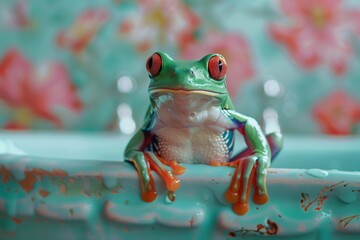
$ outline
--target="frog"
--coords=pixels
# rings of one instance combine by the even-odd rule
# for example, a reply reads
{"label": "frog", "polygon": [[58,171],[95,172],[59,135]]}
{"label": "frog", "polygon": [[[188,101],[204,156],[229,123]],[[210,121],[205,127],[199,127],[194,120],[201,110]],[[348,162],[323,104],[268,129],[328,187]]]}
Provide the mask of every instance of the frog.
{"label": "frog", "polygon": [[[125,160],[133,164],[137,171],[141,188],[141,196],[143,201],[152,202],[156,199],[157,193],[152,172],[156,172],[164,181],[168,191],[174,193],[181,185],[178,175],[185,173],[187,164],[205,164],[213,166],[226,166],[235,168],[228,188],[225,192],[225,198],[232,206],[233,211],[240,216],[247,213],[249,209],[249,198],[251,186],[254,186],[253,201],[257,204],[263,204],[269,201],[266,185],[267,170],[272,160],[282,148],[283,136],[280,131],[265,134],[255,119],[237,112],[227,91],[226,76],[228,66],[224,56],[218,53],[209,54],[198,60],[175,60],[164,52],[154,52],[146,62],[146,68],[150,81],[148,89],[150,103],[143,124],[130,140],[125,150]],[[238,153],[234,154],[235,132],[242,134],[246,144],[246,148]]]}

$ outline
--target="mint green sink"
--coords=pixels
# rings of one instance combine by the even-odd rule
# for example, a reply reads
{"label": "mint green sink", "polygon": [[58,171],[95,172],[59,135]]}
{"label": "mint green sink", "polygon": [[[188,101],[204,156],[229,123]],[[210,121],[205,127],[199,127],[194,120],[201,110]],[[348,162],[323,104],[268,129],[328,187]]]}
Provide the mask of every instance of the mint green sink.
{"label": "mint green sink", "polygon": [[234,169],[227,167],[214,167],[203,165],[186,165],[187,171],[179,177],[183,184],[174,197],[169,195],[163,183],[154,173],[159,196],[153,203],[145,203],[141,200],[137,174],[133,166],[122,159],[123,151],[129,138],[114,134],[38,133],[29,132],[21,133],[0,132],[0,239],[132,239],[265,239],[269,237],[276,239],[360,239],[360,138],[333,138],[302,136],[286,136],[284,148],[269,170],[267,180],[270,200],[267,204],[261,205],[250,204],[250,211],[244,216],[236,215],[224,198],[224,193],[230,182]]}

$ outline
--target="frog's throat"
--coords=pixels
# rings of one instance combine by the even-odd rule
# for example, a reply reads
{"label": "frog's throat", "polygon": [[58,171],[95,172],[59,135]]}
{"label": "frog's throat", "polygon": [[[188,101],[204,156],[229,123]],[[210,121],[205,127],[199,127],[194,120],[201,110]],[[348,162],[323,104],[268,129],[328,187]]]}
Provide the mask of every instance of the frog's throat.
{"label": "frog's throat", "polygon": [[151,95],[157,93],[171,93],[188,94],[200,94],[213,97],[217,97],[223,94],[219,93],[209,91],[199,90],[194,90],[176,89],[160,88],[158,89],[150,89],[149,92]]}

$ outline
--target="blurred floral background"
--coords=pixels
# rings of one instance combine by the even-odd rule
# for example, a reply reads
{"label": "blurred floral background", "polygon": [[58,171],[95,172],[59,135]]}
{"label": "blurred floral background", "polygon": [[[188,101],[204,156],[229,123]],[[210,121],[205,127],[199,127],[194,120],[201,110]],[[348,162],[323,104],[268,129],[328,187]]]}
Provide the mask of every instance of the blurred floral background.
{"label": "blurred floral background", "polygon": [[360,2],[355,0],[281,0],[277,1],[195,0],[139,0],[135,1],[123,0],[54,1],[46,0],[1,0],[0,8],[0,127],[6,129],[28,129],[86,131],[119,131],[125,134],[131,134],[140,126],[148,104],[147,86],[148,82],[145,66],[146,59],[155,51],[165,51],[175,58],[188,59],[198,59],[207,53],[218,52],[224,55],[229,65],[227,79],[228,87],[238,111],[254,117],[262,123],[264,116],[276,114],[285,133],[346,135],[360,134]]}

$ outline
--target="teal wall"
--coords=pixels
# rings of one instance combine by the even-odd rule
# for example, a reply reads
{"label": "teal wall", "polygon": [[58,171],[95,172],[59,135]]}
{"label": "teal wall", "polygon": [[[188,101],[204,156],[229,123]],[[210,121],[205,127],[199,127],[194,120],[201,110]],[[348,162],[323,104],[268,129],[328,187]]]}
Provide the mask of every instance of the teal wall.
{"label": "teal wall", "polygon": [[148,82],[144,65],[147,58],[152,52],[159,50],[167,52],[175,58],[197,59],[210,52],[220,52],[226,57],[229,67],[227,79],[230,92],[239,111],[255,117],[260,121],[264,110],[270,107],[277,111],[284,132],[291,133],[360,134],[360,3],[356,1],[335,1],[331,0],[311,1],[293,0],[240,2],[235,0],[225,1],[162,1],[156,0],[122,1],[52,1],[48,0],[20,1],[2,0],[0,4],[0,127],[10,129],[53,129],[99,131],[110,130],[131,134],[141,123],[148,101],[146,89]]}

